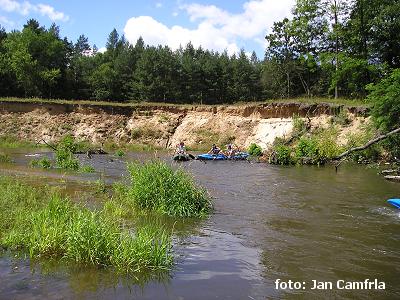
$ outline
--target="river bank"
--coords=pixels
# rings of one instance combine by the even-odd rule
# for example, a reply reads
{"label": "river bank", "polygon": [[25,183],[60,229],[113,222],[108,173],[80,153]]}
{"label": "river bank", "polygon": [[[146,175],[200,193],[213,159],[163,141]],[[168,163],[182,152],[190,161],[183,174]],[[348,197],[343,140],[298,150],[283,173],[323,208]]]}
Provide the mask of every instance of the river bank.
{"label": "river bank", "polygon": [[[173,148],[180,141],[184,141],[189,148],[203,150],[209,148],[212,143],[217,143],[223,146],[229,142],[233,142],[241,148],[246,150],[251,143],[255,143],[261,146],[264,151],[270,148],[276,138],[282,138],[289,137],[293,130],[293,117],[299,117],[308,120],[313,129],[324,128],[334,124],[338,130],[338,139],[340,143],[346,142],[346,133],[363,130],[363,124],[368,123],[368,109],[363,106],[347,106],[338,104],[320,103],[311,104],[300,102],[271,102],[251,104],[210,106],[198,105],[176,105],[148,104],[124,105],[89,102],[77,102],[67,103],[7,100],[0,102],[0,131],[2,136],[13,136],[19,139],[34,142],[52,142],[60,140],[63,136],[70,134],[78,139],[97,145],[135,145],[139,144],[157,148]],[[349,123],[343,124],[335,121],[344,114]]]}

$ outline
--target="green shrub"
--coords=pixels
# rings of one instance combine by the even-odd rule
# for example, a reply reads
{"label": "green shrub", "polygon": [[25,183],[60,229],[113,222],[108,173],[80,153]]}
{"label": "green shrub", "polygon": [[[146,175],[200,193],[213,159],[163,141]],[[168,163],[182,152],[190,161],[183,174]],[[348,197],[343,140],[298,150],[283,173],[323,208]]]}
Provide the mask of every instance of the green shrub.
{"label": "green shrub", "polygon": [[285,165],[289,165],[293,163],[293,161],[291,155],[292,151],[290,147],[280,144],[275,146],[274,150],[275,156],[274,154],[274,159],[271,161],[269,162],[276,164]]}
{"label": "green shrub", "polygon": [[[350,154],[349,157],[353,160],[359,163],[366,162],[375,161],[381,156],[382,148],[381,144],[379,143],[373,145],[366,149],[361,151],[357,151]],[[361,146],[368,142],[371,138],[372,140],[375,131],[371,128],[366,128],[363,132],[357,133],[350,133],[347,137],[347,143],[346,148],[348,149]]]}
{"label": "green shrub", "polygon": [[295,154],[296,162],[299,163],[313,164],[317,162],[319,158],[318,155],[318,147],[317,142],[315,139],[302,137],[299,141],[295,149]]}
{"label": "green shrub", "polygon": [[58,168],[73,170],[77,171],[80,167],[79,161],[75,157],[74,153],[76,152],[78,148],[78,144],[74,141],[74,139],[71,135],[67,135],[61,140],[57,146],[56,153],[56,164]]}
{"label": "green shrub", "polygon": [[323,130],[314,137],[317,139],[318,154],[321,161],[325,161],[333,158],[340,154],[343,150],[337,143],[337,130],[333,128],[329,128],[324,130]]}
{"label": "green shrub", "polygon": [[52,165],[50,158],[44,157],[38,160],[34,159],[35,160],[30,161],[30,166],[33,167],[37,167],[45,169],[50,169]]}
{"label": "green shrub", "polygon": [[166,215],[183,217],[200,216],[204,216],[210,211],[211,207],[209,197],[203,189],[196,186],[192,178],[181,169],[175,170],[165,163],[160,161],[152,161],[143,165],[134,163],[128,165],[128,169],[131,177],[132,185],[129,192],[130,199],[141,209],[153,210]]}
{"label": "green shrub", "polygon": [[389,131],[399,127],[400,113],[400,68],[394,70],[390,75],[377,84],[371,84],[367,86],[367,89],[370,93],[367,98],[368,102],[372,104],[372,108],[371,112],[374,121],[377,127],[385,131]]}
{"label": "green shrub", "polygon": [[249,146],[248,151],[248,153],[253,156],[261,156],[263,153],[262,148],[258,145],[254,143],[253,143]]}
{"label": "green shrub", "polygon": [[135,128],[131,130],[131,138],[134,139],[138,139],[144,135],[142,134],[144,134],[142,129],[140,128]]}
{"label": "green shrub", "polygon": [[119,149],[115,152],[115,154],[117,157],[121,157],[125,156],[125,152],[123,150]]}
{"label": "green shrub", "polygon": [[302,118],[297,115],[293,115],[293,121],[292,119],[293,129],[293,135],[299,135],[303,134],[306,130],[306,124],[303,118]]}
{"label": "green shrub", "polygon": [[[370,93],[367,98],[368,102],[372,104],[372,108],[371,113],[376,127],[385,132],[392,130],[399,127],[400,113],[400,68],[394,70],[389,76],[377,84],[371,84],[366,87]],[[391,157],[391,158],[400,157],[400,136],[397,134],[396,136],[392,136],[382,142],[381,144]]]}

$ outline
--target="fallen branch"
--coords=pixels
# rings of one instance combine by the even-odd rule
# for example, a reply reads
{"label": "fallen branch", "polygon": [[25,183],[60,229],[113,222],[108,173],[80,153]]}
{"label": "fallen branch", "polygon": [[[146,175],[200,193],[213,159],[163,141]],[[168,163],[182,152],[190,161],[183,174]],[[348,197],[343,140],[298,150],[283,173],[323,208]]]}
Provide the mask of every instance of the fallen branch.
{"label": "fallen branch", "polygon": [[[75,154],[86,154],[88,158],[92,158],[90,157],[94,154],[103,155],[108,154],[103,148],[100,148],[96,149],[90,149],[82,151],[76,151],[72,153]],[[43,139],[41,139],[35,144],[40,144],[40,142],[42,142],[50,148],[55,151],[57,151],[57,147],[52,145],[48,143]]]}
{"label": "fallen branch", "polygon": [[379,136],[367,142],[365,145],[353,148],[352,148],[333,158],[332,160],[339,160],[352,153],[357,151],[361,151],[366,149],[374,144],[375,144],[385,139],[390,136],[400,132],[400,128],[398,128],[396,129],[391,131],[386,134],[382,135]]}
{"label": "fallen branch", "polygon": [[40,140],[36,143],[37,145],[41,143],[39,142],[42,142],[47,145],[47,146],[55,151],[58,149],[52,145],[48,144],[44,139],[42,139]]}

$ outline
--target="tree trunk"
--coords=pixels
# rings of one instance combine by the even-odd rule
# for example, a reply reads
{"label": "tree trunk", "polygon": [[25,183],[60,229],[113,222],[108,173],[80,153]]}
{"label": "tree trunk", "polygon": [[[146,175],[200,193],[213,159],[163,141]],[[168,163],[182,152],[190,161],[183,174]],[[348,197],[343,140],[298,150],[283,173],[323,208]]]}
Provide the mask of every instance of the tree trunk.
{"label": "tree trunk", "polygon": [[[337,1],[334,1],[334,19],[335,43],[335,71],[336,79],[337,79],[338,70],[338,66],[339,62],[338,63],[339,48],[338,44],[339,44],[338,25],[338,5]],[[338,89],[337,82],[336,80],[335,88],[335,99],[339,98],[338,97]]]}

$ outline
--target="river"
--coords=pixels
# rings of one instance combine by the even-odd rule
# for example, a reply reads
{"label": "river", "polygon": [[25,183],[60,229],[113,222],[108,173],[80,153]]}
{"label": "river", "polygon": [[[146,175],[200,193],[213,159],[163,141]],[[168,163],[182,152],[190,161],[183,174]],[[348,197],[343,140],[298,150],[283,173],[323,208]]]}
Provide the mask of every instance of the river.
{"label": "river", "polygon": [[[177,226],[174,241],[176,265],[170,273],[150,281],[115,276],[112,271],[50,263],[33,262],[28,259],[15,258],[9,253],[3,253],[0,258],[0,299],[230,299],[400,299],[400,212],[386,203],[387,198],[400,197],[400,184],[386,181],[377,174],[377,170],[355,165],[341,165],[337,174],[333,167],[281,167],[258,163],[224,161],[220,162],[207,162],[193,161],[179,164],[193,175],[197,183],[205,187],[213,197],[215,210],[208,219],[196,222],[191,220]],[[129,153],[123,160],[106,156],[94,156],[92,160],[81,158],[94,166],[98,173],[83,175],[64,174],[58,171],[40,171],[27,168],[27,162],[31,159],[24,150],[14,150],[12,155],[16,162],[13,166],[1,165],[0,174],[16,174],[27,181],[63,185],[76,192],[84,188],[81,181],[99,179],[99,172],[108,183],[118,180],[126,173],[125,162],[136,159],[143,161],[155,156],[167,159],[166,154]],[[385,283],[385,290],[341,290],[336,287],[336,281],[364,281],[365,279],[376,280]],[[277,289],[275,283],[278,278],[281,282],[296,281],[301,282],[303,287],[299,290]],[[311,290],[313,280],[333,282],[333,289],[323,290]]]}

